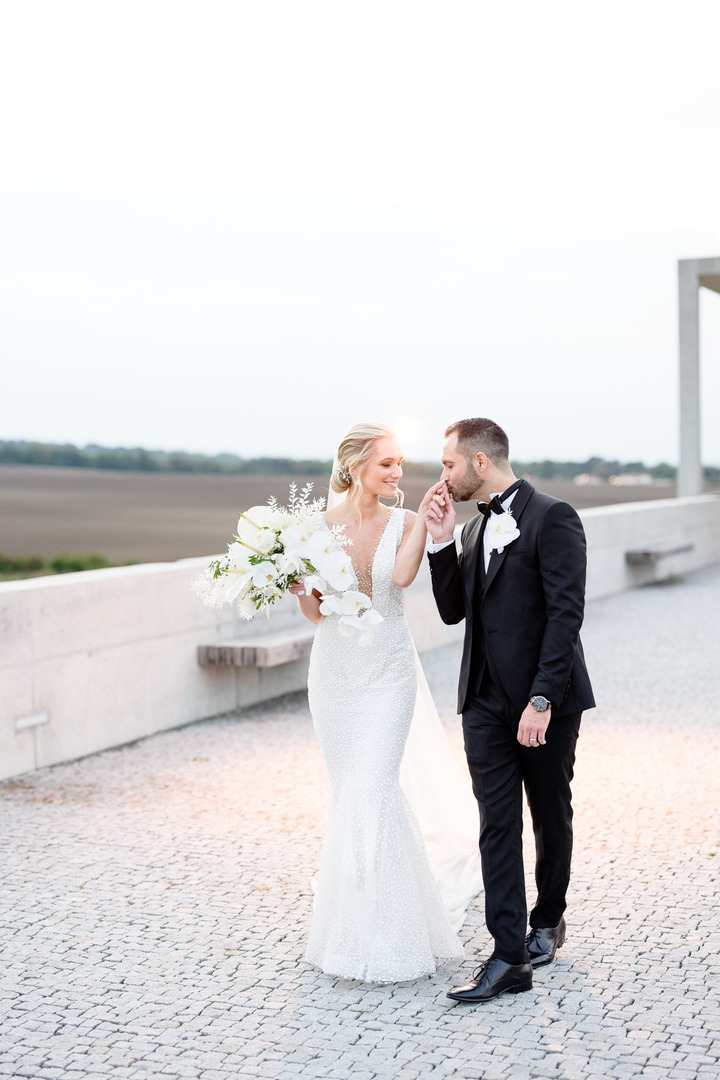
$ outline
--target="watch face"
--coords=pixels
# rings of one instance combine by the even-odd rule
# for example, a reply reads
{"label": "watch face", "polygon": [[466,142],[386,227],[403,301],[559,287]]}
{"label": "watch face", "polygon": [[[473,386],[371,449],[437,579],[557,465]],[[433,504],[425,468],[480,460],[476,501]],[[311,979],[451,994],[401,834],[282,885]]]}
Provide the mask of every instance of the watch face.
{"label": "watch face", "polygon": [[537,695],[531,698],[531,703],[536,711],[546,711],[550,704],[549,700],[543,696]]}

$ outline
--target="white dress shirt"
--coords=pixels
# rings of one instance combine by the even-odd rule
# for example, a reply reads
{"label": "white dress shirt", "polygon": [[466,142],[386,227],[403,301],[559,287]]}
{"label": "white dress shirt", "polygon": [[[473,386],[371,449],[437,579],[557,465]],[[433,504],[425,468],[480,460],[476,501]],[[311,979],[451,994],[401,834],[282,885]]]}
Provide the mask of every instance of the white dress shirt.
{"label": "white dress shirt", "polygon": [[[490,531],[485,528],[483,538],[485,572],[489,567],[492,550]],[[448,541],[428,544],[427,548],[428,552],[433,553],[437,552],[455,542],[454,539]],[[517,493],[517,489],[506,499],[501,502],[504,511],[508,510],[514,499]],[[490,495],[490,500],[502,492],[497,492]]]}

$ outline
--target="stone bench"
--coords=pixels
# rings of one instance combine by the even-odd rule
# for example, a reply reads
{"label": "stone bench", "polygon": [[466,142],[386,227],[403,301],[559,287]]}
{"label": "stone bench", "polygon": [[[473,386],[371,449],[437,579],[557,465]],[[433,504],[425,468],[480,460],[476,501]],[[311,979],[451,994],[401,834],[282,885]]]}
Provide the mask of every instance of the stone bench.
{"label": "stone bench", "polygon": [[625,551],[625,560],[630,566],[643,567],[656,566],[664,558],[689,552],[694,550],[695,545],[691,543],[679,544],[671,542],[664,543],[660,542],[646,545],[641,548]]}
{"label": "stone bench", "polygon": [[315,631],[310,625],[307,630],[303,627],[293,631],[239,639],[231,639],[211,644],[202,644],[197,647],[198,663],[204,667],[247,667],[265,668],[274,667],[307,657],[310,653]]}
{"label": "stone bench", "polygon": [[695,545],[691,543],[666,542],[660,541],[625,551],[625,559],[630,571],[631,583],[637,585],[647,585],[670,581],[678,578],[687,567],[687,562],[681,557],[694,550]]}

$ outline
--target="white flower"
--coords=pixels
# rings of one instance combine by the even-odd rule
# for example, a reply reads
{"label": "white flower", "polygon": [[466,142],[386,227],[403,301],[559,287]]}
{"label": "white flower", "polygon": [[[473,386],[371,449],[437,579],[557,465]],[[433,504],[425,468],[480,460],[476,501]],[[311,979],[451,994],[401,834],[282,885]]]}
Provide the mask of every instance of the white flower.
{"label": "white flower", "polygon": [[339,595],[323,595],[319,610],[323,615],[332,614],[337,614],[341,616],[357,616],[360,611],[371,608],[372,600],[363,593],[355,591],[346,591]]}
{"label": "white flower", "polygon": [[199,597],[206,606],[215,609],[221,609],[225,602],[225,581],[215,579],[206,571],[194,579],[191,583],[191,588]]}
{"label": "white flower", "polygon": [[227,556],[215,559],[191,585],[205,604],[218,609],[227,601],[243,619],[253,619],[260,610],[269,613],[270,607],[286,593],[291,583],[301,579],[308,595],[315,590],[322,598],[321,613],[338,616],[338,629],[342,634],[357,635],[358,644],[367,644],[374,626],[383,620],[373,608],[371,599],[358,591],[351,560],[345,549],[351,542],[345,538],[342,526],[327,526],[322,516],[323,500],[309,501],[312,484],[305,485],[298,496],[296,485],[290,484],[290,506],[282,508],[273,496],[266,506],[252,506],[239,517],[236,539],[228,545]]}
{"label": "white flower", "polygon": [[279,541],[287,552],[297,553],[306,557],[310,542],[317,527],[317,522],[309,521],[292,524],[280,532]]}
{"label": "white flower", "polygon": [[315,590],[322,594],[328,591],[328,587],[327,583],[323,578],[318,575],[311,574],[304,577],[303,582],[305,589],[306,595],[310,595]]}
{"label": "white flower", "polygon": [[361,631],[358,643],[362,646],[368,645],[372,639],[374,631],[374,627],[383,621],[383,617],[374,609],[369,609],[361,615],[356,618],[361,627]]}
{"label": "white flower", "polygon": [[330,556],[339,550],[338,545],[332,534],[326,530],[318,530],[311,535],[307,544],[307,556],[313,564],[317,566],[323,559]]}
{"label": "white flower", "polygon": [[249,573],[232,575],[233,579],[225,592],[225,599],[227,603],[231,603],[235,600],[243,597],[252,584],[252,579]]}
{"label": "white flower", "polygon": [[254,552],[244,544],[236,541],[232,543],[228,546],[228,554],[230,562],[230,568],[234,570],[250,570],[251,566],[250,559]]}
{"label": "white flower", "polygon": [[269,527],[270,528],[282,529],[287,522],[286,515],[278,508],[265,505],[251,507],[240,516],[238,527],[238,533],[243,522],[250,524],[257,529]]}
{"label": "white flower", "polygon": [[359,632],[358,644],[364,646],[370,643],[373,633],[373,628],[383,621],[383,617],[375,609],[369,608],[360,614],[344,616],[339,619],[339,632],[344,636],[349,636],[356,632]]}
{"label": "white flower", "polygon": [[273,561],[269,560],[265,560],[253,567],[252,578],[252,583],[255,588],[264,591],[270,586],[274,587],[279,570]]}
{"label": "white flower", "polygon": [[287,576],[302,575],[306,569],[304,559],[296,553],[282,552],[277,555],[275,560],[281,573]]}
{"label": "white flower", "polygon": [[257,608],[255,602],[247,597],[235,603],[235,607],[241,617],[246,620],[251,620],[257,613]]}
{"label": "white flower", "polygon": [[510,513],[505,512],[501,514],[491,514],[486,525],[486,530],[490,538],[490,544],[491,550],[497,550],[500,554],[504,549],[504,547],[519,537],[520,533],[514,518]]}
{"label": "white flower", "polygon": [[339,592],[345,592],[353,584],[354,576],[351,557],[341,549],[336,548],[326,555],[322,554],[313,564],[319,573],[328,583],[331,588]]}
{"label": "white flower", "polygon": [[251,549],[251,553],[266,553],[272,550],[277,544],[277,534],[285,524],[285,517],[279,510],[266,506],[255,506],[241,514],[238,521],[237,534],[238,541]]}
{"label": "white flower", "polygon": [[262,554],[269,554],[278,547],[278,533],[273,529],[268,527],[264,527],[257,532],[256,541],[256,546]]}

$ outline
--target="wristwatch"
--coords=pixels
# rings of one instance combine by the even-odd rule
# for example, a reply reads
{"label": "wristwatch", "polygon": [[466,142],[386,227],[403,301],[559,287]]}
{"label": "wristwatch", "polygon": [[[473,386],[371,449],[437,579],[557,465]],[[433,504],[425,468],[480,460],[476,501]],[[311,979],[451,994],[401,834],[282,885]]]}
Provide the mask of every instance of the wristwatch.
{"label": "wristwatch", "polygon": [[537,712],[544,712],[551,707],[551,703],[547,698],[542,695],[535,695],[530,698],[530,703]]}

